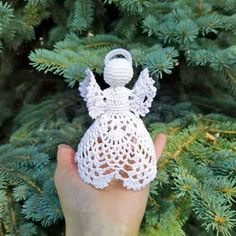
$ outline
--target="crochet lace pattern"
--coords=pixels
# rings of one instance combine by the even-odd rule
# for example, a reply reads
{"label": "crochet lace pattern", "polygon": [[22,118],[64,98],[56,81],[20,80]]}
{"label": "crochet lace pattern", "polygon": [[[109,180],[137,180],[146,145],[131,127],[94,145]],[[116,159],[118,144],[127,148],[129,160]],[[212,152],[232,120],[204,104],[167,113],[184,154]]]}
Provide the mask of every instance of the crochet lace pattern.
{"label": "crochet lace pattern", "polygon": [[[98,189],[102,189],[108,186],[110,181],[114,178],[123,181],[123,186],[128,189],[139,190],[143,188],[156,177],[156,160],[153,142],[140,117],[146,115],[156,94],[156,89],[154,86],[154,80],[150,78],[147,68],[142,71],[132,90],[124,87],[133,77],[132,59],[130,53],[123,49],[116,49],[109,52],[105,57],[104,80],[110,87],[104,90],[101,90],[95,79],[93,72],[89,69],[86,70],[86,78],[80,83],[79,90],[81,95],[86,103],[89,114],[95,120],[85,133],[80,142],[75,157],[78,168],[78,173],[84,182],[92,185]],[[123,58],[117,57],[115,56],[123,56]]]}

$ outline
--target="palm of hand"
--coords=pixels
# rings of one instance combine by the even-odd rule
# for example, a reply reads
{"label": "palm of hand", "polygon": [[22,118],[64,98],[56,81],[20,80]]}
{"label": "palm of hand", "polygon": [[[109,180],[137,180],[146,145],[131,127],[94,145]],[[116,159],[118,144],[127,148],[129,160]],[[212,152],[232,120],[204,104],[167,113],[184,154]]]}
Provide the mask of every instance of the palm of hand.
{"label": "palm of hand", "polygon": [[[58,163],[54,179],[62,207],[66,222],[66,235],[93,235],[97,224],[99,226],[100,234],[96,228],[96,235],[106,235],[107,230],[114,232],[116,226],[122,226],[119,233],[117,231],[117,235],[123,235],[120,233],[128,227],[129,234],[124,235],[137,235],[140,223],[144,214],[149,192],[149,185],[139,191],[128,190],[123,187],[121,182],[117,180],[113,180],[107,188],[100,190],[84,183],[80,178],[77,172],[77,167],[74,161],[75,152],[70,146],[62,144],[58,148],[58,153],[57,157]],[[155,140],[156,156],[159,158],[164,147],[166,139],[164,135],[159,135]],[[77,229],[75,233],[75,228]]]}

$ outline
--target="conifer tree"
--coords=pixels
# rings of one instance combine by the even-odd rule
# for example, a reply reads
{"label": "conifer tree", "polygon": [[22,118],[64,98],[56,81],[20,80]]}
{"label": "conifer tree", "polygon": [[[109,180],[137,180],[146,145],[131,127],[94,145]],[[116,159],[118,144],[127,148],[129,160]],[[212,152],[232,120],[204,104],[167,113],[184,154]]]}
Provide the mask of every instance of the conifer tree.
{"label": "conifer tree", "polygon": [[[128,49],[133,56],[135,75],[143,68],[147,66],[159,89],[150,113],[144,121],[152,137],[161,132],[167,134],[168,142],[158,166],[157,176],[151,185],[151,190],[145,215],[140,230],[140,236],[160,235],[165,236],[199,235],[204,236],[219,235],[228,236],[236,234],[236,212],[235,208],[236,186],[236,70],[236,4],[234,0],[219,1],[205,0],[192,1],[186,0],[155,1],[151,0],[98,0],[94,1],[74,0],[42,0],[8,1],[0,1],[0,22],[1,74],[0,89],[1,103],[0,126],[3,133],[0,137],[3,143],[0,147],[0,235],[59,235],[64,231],[62,211],[53,181],[56,162],[56,146],[61,143],[67,143],[75,148],[83,134],[92,121],[88,116],[86,108],[77,91],[78,84],[84,76],[85,69],[89,67],[95,72],[97,80],[103,89],[107,86],[102,79],[104,57],[109,50],[119,47]],[[23,65],[28,69],[30,77],[37,76],[31,82],[25,78],[17,80],[9,75]],[[27,62],[27,66],[17,59],[19,54]]]}

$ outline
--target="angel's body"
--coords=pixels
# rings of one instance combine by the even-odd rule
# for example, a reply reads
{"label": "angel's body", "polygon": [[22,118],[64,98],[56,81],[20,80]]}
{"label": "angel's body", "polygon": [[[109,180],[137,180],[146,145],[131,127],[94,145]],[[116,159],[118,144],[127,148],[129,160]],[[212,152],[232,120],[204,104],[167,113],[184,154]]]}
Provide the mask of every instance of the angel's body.
{"label": "angel's body", "polygon": [[106,112],[111,113],[120,113],[129,111],[129,97],[131,93],[131,90],[127,89],[128,88],[121,86],[119,86],[114,88],[110,87],[104,90],[104,99],[106,102]]}
{"label": "angel's body", "polygon": [[[139,190],[156,177],[156,162],[155,153],[152,140],[143,123],[139,116],[142,115],[144,116],[149,110],[152,98],[156,91],[153,85],[154,81],[148,77],[148,71],[144,70],[132,90],[120,85],[112,86],[102,91],[97,84],[91,71],[87,71],[87,81],[85,78],[80,87],[80,91],[87,104],[90,116],[96,120],[93,123],[86,132],[79,144],[76,154],[76,159],[78,166],[78,173],[85,182],[91,184],[97,188],[105,188],[113,178],[118,179],[123,181],[123,186],[129,189]],[[152,96],[147,96],[149,95],[145,88],[148,88]]]}

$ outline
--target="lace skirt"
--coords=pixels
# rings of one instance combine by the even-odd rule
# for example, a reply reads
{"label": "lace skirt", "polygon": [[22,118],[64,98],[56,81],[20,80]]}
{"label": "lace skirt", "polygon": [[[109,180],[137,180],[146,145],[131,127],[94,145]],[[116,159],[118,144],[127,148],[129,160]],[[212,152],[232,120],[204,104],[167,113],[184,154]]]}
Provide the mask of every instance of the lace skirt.
{"label": "lace skirt", "polygon": [[97,118],[85,133],[78,146],[75,158],[78,168],[78,172],[83,181],[94,186],[95,188],[100,189],[107,187],[113,178],[123,181],[123,186],[129,189],[140,190],[156,177],[156,164],[157,164],[153,142],[141,119],[137,118],[132,112],[126,112],[128,113],[112,114],[106,113]]}

